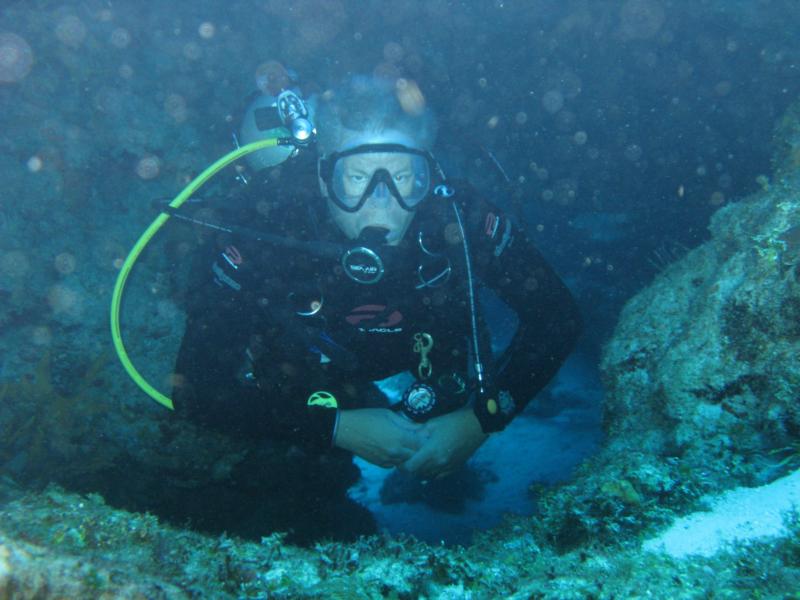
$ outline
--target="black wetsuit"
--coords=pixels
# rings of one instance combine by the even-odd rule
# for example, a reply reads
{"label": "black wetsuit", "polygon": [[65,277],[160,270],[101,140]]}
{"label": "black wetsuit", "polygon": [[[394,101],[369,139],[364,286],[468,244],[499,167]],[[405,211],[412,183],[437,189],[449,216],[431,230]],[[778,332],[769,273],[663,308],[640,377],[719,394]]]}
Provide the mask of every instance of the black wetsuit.
{"label": "black wetsuit", "polygon": [[[431,197],[421,205],[399,247],[371,245],[385,261],[386,273],[377,284],[359,284],[348,277],[340,261],[341,254],[260,241],[251,235],[210,231],[210,241],[197,256],[188,303],[188,321],[176,368],[179,384],[174,391],[175,406],[197,422],[235,435],[286,440],[312,456],[330,453],[337,411],[308,402],[319,391],[335,397],[339,410],[388,404],[371,382],[407,370],[432,387],[448,410],[475,401],[471,363],[473,352],[470,300],[464,245],[453,203],[458,208],[470,251],[480,352],[494,391],[510,391],[510,411],[481,416],[485,429],[500,430],[551,379],[575,344],[581,322],[571,294],[517,224],[463,186],[453,182],[453,198]],[[282,175],[265,187],[251,183],[241,195],[219,207],[215,218],[223,222],[301,242],[330,244],[343,250],[361,245],[347,240],[329,219],[313,170],[288,162],[282,169]],[[485,314],[486,288],[516,313],[519,324],[510,346],[492,362]],[[428,355],[432,372],[423,380],[419,374],[421,354],[414,351],[415,334],[428,334],[434,343]]]}

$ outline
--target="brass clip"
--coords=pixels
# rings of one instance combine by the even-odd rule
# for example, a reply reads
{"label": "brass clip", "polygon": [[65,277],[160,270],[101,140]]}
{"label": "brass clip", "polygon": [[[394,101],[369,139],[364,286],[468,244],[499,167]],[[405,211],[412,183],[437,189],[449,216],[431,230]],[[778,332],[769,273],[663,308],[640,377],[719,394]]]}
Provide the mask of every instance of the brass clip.
{"label": "brass clip", "polygon": [[432,372],[432,364],[428,358],[428,354],[434,345],[433,339],[431,335],[423,332],[414,334],[413,338],[414,342],[413,351],[420,354],[420,361],[418,367],[418,374],[420,379],[424,380],[429,378]]}

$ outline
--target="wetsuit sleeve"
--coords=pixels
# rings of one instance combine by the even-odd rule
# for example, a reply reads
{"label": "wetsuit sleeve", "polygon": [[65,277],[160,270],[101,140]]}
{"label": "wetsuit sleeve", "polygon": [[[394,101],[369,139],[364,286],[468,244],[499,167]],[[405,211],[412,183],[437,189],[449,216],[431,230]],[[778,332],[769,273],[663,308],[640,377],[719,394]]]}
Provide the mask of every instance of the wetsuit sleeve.
{"label": "wetsuit sleeve", "polygon": [[[210,250],[197,260],[190,278],[193,283],[187,303],[187,322],[176,365],[173,396],[177,409],[194,422],[236,436],[285,438],[309,448],[322,450],[330,447],[338,411],[323,404],[309,406],[307,400],[291,382],[303,378],[304,368],[294,357],[301,356],[290,342],[283,343],[281,328],[258,303],[264,300],[252,291],[254,277],[243,268],[240,273],[231,269],[219,250]],[[254,373],[254,362],[262,362],[273,366],[261,375],[269,378],[269,385],[261,385]]]}
{"label": "wetsuit sleeve", "polygon": [[582,327],[580,316],[576,302],[568,289],[534,245],[523,229],[500,211],[485,202],[471,204],[467,213],[467,226],[476,278],[500,297],[519,317],[519,326],[510,346],[501,358],[499,372],[495,374],[494,387],[499,393],[498,399],[476,399],[475,410],[485,432],[501,430],[554,376],[574,347]]}

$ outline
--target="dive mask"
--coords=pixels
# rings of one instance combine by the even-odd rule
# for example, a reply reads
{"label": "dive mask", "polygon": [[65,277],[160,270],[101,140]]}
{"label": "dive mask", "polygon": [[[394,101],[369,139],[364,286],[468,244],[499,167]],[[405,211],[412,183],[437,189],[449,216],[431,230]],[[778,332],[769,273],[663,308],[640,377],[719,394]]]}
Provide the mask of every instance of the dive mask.
{"label": "dive mask", "polygon": [[329,196],[338,207],[344,211],[354,213],[361,209],[371,196],[391,195],[404,210],[413,211],[428,196],[433,188],[432,182],[434,178],[442,178],[438,165],[430,153],[397,144],[366,144],[338,153],[333,153],[319,161],[319,174],[327,186]]}

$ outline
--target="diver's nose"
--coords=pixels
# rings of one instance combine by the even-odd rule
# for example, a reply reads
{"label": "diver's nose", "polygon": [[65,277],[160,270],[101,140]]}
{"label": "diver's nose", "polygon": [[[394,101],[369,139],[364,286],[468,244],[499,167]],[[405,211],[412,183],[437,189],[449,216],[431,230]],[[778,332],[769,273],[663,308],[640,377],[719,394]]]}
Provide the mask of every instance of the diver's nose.
{"label": "diver's nose", "polygon": [[380,205],[383,206],[387,204],[391,196],[390,192],[387,185],[383,181],[377,184],[370,197],[371,199]]}

